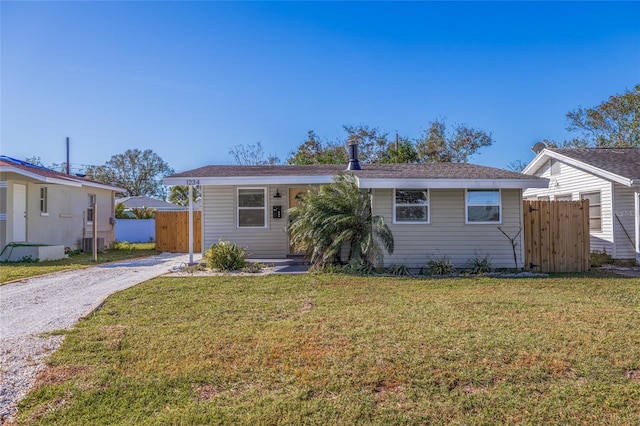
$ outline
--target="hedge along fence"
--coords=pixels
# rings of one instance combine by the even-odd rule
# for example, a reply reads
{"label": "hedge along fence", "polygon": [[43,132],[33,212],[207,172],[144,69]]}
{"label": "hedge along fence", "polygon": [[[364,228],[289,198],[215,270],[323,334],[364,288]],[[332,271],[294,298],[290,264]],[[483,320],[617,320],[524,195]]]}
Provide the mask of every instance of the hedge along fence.
{"label": "hedge along fence", "polygon": [[[164,212],[156,211],[155,227],[156,250],[164,252],[189,253],[189,211],[168,211]],[[193,211],[193,251],[199,253],[202,249],[201,211]]]}
{"label": "hedge along fence", "polygon": [[155,219],[126,219],[118,218],[116,222],[115,233],[115,237],[116,241],[141,242],[150,242],[156,240],[156,230]]}

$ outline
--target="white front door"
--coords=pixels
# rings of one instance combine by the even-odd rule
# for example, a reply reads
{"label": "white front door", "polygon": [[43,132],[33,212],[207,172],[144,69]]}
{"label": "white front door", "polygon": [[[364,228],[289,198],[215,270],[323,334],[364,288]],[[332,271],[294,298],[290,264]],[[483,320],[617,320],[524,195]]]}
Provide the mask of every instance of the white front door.
{"label": "white front door", "polygon": [[22,242],[26,241],[26,185],[20,184],[13,184],[13,242]]}

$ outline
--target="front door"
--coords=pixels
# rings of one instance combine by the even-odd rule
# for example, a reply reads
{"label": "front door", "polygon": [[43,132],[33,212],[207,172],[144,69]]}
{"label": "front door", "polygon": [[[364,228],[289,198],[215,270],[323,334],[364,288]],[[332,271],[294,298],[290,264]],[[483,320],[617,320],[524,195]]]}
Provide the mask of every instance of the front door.
{"label": "front door", "polygon": [[[300,195],[306,192],[308,190],[307,186],[302,188],[289,188],[288,197],[288,202],[289,208],[295,207],[300,205]],[[295,255],[301,255],[305,252],[297,252],[289,243],[289,253]]]}
{"label": "front door", "polygon": [[26,185],[20,184],[13,184],[13,242],[26,242]]}

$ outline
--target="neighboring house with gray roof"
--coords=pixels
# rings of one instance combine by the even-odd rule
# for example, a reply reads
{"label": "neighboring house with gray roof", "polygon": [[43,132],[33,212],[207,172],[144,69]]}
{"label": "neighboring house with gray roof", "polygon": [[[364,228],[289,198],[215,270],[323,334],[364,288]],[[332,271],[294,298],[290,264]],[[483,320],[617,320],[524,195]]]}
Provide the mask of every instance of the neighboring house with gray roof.
{"label": "neighboring house with gray roof", "polygon": [[[403,264],[414,267],[423,267],[428,257],[440,258],[446,255],[456,267],[467,266],[470,258],[488,256],[495,267],[514,267],[512,245],[497,227],[514,237],[522,227],[522,193],[525,188],[547,186],[548,180],[504,170],[469,164],[455,163],[439,164],[364,164],[361,170],[346,170],[346,165],[278,165],[268,166],[212,165],[168,176],[164,180],[164,185],[200,185],[202,197],[202,225],[203,251],[220,240],[229,240],[245,247],[250,256],[256,258],[284,258],[292,254],[286,229],[289,220],[287,209],[296,205],[296,196],[311,187],[331,183],[336,175],[342,172],[354,173],[360,188],[372,192],[374,214],[383,216],[394,235],[395,249],[393,255],[385,255],[385,264]],[[522,232],[518,235],[518,266],[523,267]]]}
{"label": "neighboring house with gray roof", "polygon": [[166,201],[146,196],[133,196],[120,198],[115,200],[116,204],[123,204],[126,212],[135,209],[147,209],[159,211],[176,211],[187,210],[187,207],[182,206],[170,203]]}
{"label": "neighboring house with gray roof", "polygon": [[548,188],[532,188],[525,191],[524,196],[528,199],[556,200],[558,201],[588,199],[590,204],[590,241],[592,252],[605,250],[616,260],[635,260],[640,263],[640,148],[591,148],[553,149],[542,147],[540,151],[523,172],[529,175],[547,178],[550,182]]}
{"label": "neighboring house with gray roof", "polygon": [[[40,166],[5,156],[0,156],[0,251],[10,243],[57,245],[62,245],[71,249],[83,249],[87,238],[91,238],[92,234],[94,218],[97,218],[98,242],[102,242],[101,249],[109,247],[114,242],[114,214],[115,193],[125,191],[120,188],[87,179],[79,176],[62,173]],[[97,205],[97,212],[92,206],[95,201]]]}

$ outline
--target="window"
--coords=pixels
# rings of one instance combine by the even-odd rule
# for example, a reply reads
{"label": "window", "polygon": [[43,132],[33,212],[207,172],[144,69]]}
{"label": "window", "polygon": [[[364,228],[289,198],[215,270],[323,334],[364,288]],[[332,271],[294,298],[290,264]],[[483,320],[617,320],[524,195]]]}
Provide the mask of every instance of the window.
{"label": "window", "polygon": [[94,194],[88,194],[88,198],[87,217],[87,222],[92,223],[94,220],[95,215],[94,212],[94,205],[96,202],[96,195]]}
{"label": "window", "polygon": [[266,188],[238,188],[238,227],[266,228]]}
{"label": "window", "polygon": [[601,196],[600,192],[594,192],[592,193],[587,193],[581,194],[581,200],[589,200],[589,211],[590,231],[602,231],[601,205]]}
{"label": "window", "polygon": [[501,196],[500,191],[496,189],[497,190],[467,190],[466,195],[466,223],[476,224],[481,223],[500,223],[501,219]]}
{"label": "window", "polygon": [[539,201],[548,201],[550,200],[549,196],[538,196],[537,199]]}
{"label": "window", "polygon": [[428,190],[395,189],[394,194],[394,223],[417,223],[422,224],[429,223],[429,205]]}
{"label": "window", "polygon": [[570,194],[564,194],[562,195],[556,195],[555,197],[555,201],[572,201],[572,195]]}
{"label": "window", "polygon": [[48,215],[48,210],[47,187],[40,187],[40,211],[41,215],[45,216]]}
{"label": "window", "polygon": [[550,162],[550,175],[559,175],[561,172],[561,163],[558,161],[554,159],[551,159]]}

